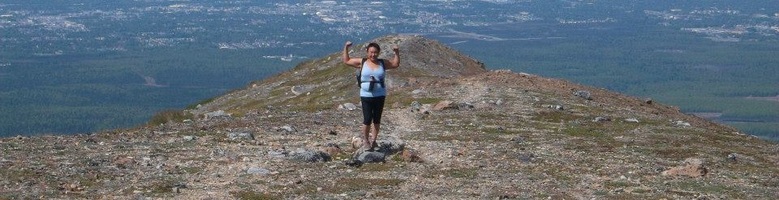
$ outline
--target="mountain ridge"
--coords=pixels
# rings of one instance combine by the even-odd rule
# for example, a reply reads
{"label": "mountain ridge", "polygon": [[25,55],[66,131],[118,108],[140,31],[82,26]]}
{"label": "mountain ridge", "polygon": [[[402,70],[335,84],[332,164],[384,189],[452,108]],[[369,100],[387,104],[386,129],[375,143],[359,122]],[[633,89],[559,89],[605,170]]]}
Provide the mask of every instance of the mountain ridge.
{"label": "mountain ridge", "polygon": [[[397,41],[401,49],[401,69],[388,71],[389,92],[379,139],[382,151],[363,152],[352,144],[361,125],[353,68],[343,66],[337,53],[302,63],[291,70],[203,102],[191,109],[161,114],[146,127],[79,135],[0,138],[3,155],[0,166],[0,198],[85,198],[131,199],[144,198],[216,199],[298,199],[302,198],[461,199],[645,199],[649,198],[700,199],[771,199],[779,194],[779,144],[740,133],[736,129],[680,112],[676,107],[567,81],[505,70],[487,70],[482,64],[432,40],[410,35],[392,35],[376,39],[383,47]],[[359,44],[351,55],[359,57],[362,50]],[[364,157],[378,154],[381,159],[371,160]]]}
{"label": "mountain ridge", "polygon": [[[325,56],[320,59],[314,59],[304,62],[293,68],[276,76],[253,82],[247,87],[242,90],[234,91],[235,95],[230,94],[220,97],[235,100],[234,96],[248,97],[246,93],[258,93],[252,96],[251,100],[237,105],[225,105],[240,113],[241,106],[253,105],[257,107],[267,106],[272,104],[258,102],[259,99],[266,101],[286,101],[298,99],[306,99],[298,102],[296,106],[288,105],[292,110],[296,107],[310,107],[309,103],[314,99],[317,109],[323,109],[335,102],[342,102],[346,99],[353,99],[356,86],[353,84],[354,69],[341,63],[341,51]],[[390,45],[399,45],[401,52],[401,67],[395,70],[391,70],[386,81],[390,87],[405,87],[411,83],[421,81],[420,79],[438,79],[473,75],[487,71],[483,64],[473,59],[435,41],[414,35],[393,35],[372,40],[384,47],[381,53],[382,58],[392,55]],[[193,109],[194,113],[201,114],[207,111],[215,111],[207,107],[224,107],[225,104],[221,104],[218,98],[208,103],[218,105],[198,105],[204,108]],[[367,43],[355,46],[352,50],[353,56],[364,57]]]}

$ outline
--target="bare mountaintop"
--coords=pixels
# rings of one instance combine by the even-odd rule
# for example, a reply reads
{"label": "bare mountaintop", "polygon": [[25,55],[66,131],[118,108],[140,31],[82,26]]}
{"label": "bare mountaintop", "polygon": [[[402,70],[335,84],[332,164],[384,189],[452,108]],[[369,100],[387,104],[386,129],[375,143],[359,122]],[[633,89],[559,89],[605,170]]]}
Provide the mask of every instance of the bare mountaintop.
{"label": "bare mountaintop", "polygon": [[[153,125],[129,130],[118,130],[86,135],[1,138],[0,143],[3,153],[0,159],[0,198],[137,199],[145,197],[187,199],[538,199],[771,199],[779,195],[779,145],[740,133],[735,129],[680,112],[674,107],[560,80],[501,70],[487,71],[480,63],[434,41],[415,36],[394,35],[376,39],[388,50],[391,43],[401,45],[402,69],[389,71],[390,93],[383,120],[380,151],[360,152],[350,144],[360,128],[361,112],[350,105],[358,103],[353,69],[341,65],[338,53],[301,64],[289,71],[202,103],[197,109],[161,113]],[[358,46],[352,56],[361,56],[363,49]]]}
{"label": "bare mountaintop", "polygon": [[[343,64],[341,60],[341,52],[336,52],[323,58],[311,60],[300,64],[291,70],[261,81],[253,83],[247,88],[239,90],[215,99],[211,102],[203,104],[193,112],[200,114],[221,109],[233,113],[242,113],[259,108],[274,107],[281,107],[294,110],[313,110],[329,108],[344,102],[353,102],[358,98],[357,87],[355,81],[356,70]],[[486,72],[483,64],[473,59],[435,41],[418,36],[404,35],[396,35],[379,38],[372,41],[381,45],[382,51],[380,58],[390,59],[393,54],[391,50],[391,45],[398,45],[401,53],[401,68],[390,71],[386,81],[389,87],[402,88],[409,88],[413,83],[473,75]],[[367,43],[352,48],[351,57],[365,57],[365,49]]]}

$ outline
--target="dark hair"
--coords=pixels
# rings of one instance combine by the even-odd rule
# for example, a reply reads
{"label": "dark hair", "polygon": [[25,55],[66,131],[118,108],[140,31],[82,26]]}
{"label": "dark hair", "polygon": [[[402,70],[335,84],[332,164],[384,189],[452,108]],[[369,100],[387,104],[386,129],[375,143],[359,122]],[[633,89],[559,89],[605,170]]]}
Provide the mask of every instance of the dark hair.
{"label": "dark hair", "polygon": [[369,43],[366,48],[366,52],[369,48],[374,47],[376,48],[378,52],[381,52],[381,46],[380,48],[379,44],[375,43]]}

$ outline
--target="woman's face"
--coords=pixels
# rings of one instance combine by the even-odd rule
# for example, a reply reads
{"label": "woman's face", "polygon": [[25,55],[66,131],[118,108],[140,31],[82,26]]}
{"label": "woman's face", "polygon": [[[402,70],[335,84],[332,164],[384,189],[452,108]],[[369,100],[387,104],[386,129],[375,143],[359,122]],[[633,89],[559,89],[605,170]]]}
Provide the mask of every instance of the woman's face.
{"label": "woman's face", "polygon": [[372,61],[376,61],[378,59],[379,53],[380,53],[378,49],[374,47],[369,47],[367,50],[367,57]]}

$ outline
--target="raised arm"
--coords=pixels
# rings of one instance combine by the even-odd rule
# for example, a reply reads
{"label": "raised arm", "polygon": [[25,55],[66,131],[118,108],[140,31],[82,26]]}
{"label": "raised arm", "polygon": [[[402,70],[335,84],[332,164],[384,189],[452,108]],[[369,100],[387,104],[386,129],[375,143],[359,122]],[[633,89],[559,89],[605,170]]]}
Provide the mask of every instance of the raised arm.
{"label": "raised arm", "polygon": [[393,45],[392,50],[393,48],[394,55],[390,62],[388,66],[385,67],[388,69],[395,69],[399,67],[400,61],[400,57],[399,48],[397,45]]}
{"label": "raised arm", "polygon": [[349,53],[349,49],[352,45],[352,42],[348,41],[347,41],[344,46],[342,54],[342,62],[347,65],[355,68],[359,68],[360,67],[361,59],[359,58],[350,58]]}

